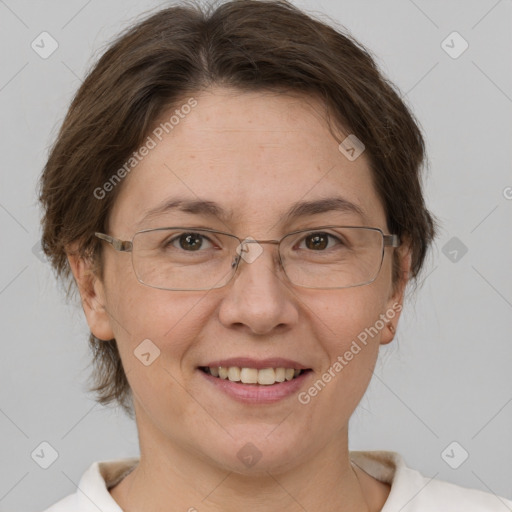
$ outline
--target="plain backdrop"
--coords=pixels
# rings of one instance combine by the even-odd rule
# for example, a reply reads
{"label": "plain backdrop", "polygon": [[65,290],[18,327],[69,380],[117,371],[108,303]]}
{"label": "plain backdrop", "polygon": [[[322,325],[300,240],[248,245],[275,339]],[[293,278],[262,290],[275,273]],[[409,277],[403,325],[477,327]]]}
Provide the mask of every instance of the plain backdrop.
{"label": "plain backdrop", "polygon": [[[297,5],[346,29],[373,52],[382,71],[398,86],[419,120],[426,137],[430,166],[424,181],[428,205],[443,225],[427,262],[420,289],[407,302],[394,343],[382,350],[373,381],[351,422],[351,449],[380,449],[400,451],[408,464],[426,475],[512,498],[512,268],[512,174],[511,170],[512,110],[512,2],[491,0],[385,0],[301,0]],[[145,0],[66,0],[54,1],[0,0],[0,66],[1,146],[0,218],[1,234],[0,301],[2,337],[0,364],[0,511],[36,512],[74,491],[83,472],[94,461],[138,455],[136,426],[119,410],[96,405],[84,384],[90,372],[86,325],[80,305],[69,304],[39,250],[40,218],[36,189],[37,180],[70,101],[85,74],[114,35],[135,21],[144,12],[170,3]],[[30,45],[45,31],[59,44],[56,50],[45,59]],[[55,462],[45,470],[35,461],[44,441],[57,453]]]}

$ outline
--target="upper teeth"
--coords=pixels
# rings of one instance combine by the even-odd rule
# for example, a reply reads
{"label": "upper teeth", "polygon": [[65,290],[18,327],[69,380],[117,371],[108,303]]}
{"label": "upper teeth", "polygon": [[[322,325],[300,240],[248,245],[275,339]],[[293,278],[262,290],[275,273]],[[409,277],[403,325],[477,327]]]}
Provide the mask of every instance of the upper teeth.
{"label": "upper teeth", "polygon": [[234,382],[241,382],[245,384],[250,384],[271,385],[277,382],[282,382],[291,380],[300,374],[301,370],[290,368],[269,368],[261,369],[233,367],[221,367],[209,367],[207,368],[212,375],[223,379],[227,379]]}

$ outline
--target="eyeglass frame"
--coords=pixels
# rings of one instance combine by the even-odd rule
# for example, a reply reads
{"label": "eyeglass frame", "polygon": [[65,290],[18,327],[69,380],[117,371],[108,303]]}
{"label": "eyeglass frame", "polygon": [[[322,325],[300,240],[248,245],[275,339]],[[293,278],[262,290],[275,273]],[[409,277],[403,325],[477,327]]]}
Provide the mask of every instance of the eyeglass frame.
{"label": "eyeglass frame", "polygon": [[[128,252],[132,253],[131,261],[133,270],[137,280],[142,284],[149,287],[169,291],[203,291],[222,288],[228,284],[237,273],[242,255],[238,254],[234,261],[235,265],[231,264],[233,270],[231,276],[225,284],[216,288],[212,287],[203,289],[194,289],[190,290],[184,289],[165,288],[150,285],[142,281],[136,274],[133,258],[133,241],[136,235],[141,233],[173,229],[177,229],[192,233],[199,231],[203,231],[225,235],[237,239],[240,245],[250,243],[256,243],[261,244],[266,243],[278,245],[278,250],[279,262],[284,274],[290,283],[301,288],[316,289],[344,289],[367,285],[375,281],[380,273],[385,253],[385,247],[399,248],[401,244],[400,237],[396,234],[385,234],[382,229],[376,227],[364,226],[329,225],[297,230],[286,234],[279,240],[250,240],[246,237],[243,241],[237,236],[233,234],[208,228],[198,228],[183,226],[173,226],[157,228],[150,228],[137,231],[133,236],[131,240],[123,240],[104,233],[98,232],[94,233],[97,238],[107,242],[118,252]],[[309,287],[295,284],[289,278],[284,267],[280,249],[282,241],[289,236],[294,234],[333,228],[356,228],[372,230],[380,233],[383,241],[382,248],[382,255],[379,267],[374,277],[370,281],[363,283],[349,286],[335,287]]]}

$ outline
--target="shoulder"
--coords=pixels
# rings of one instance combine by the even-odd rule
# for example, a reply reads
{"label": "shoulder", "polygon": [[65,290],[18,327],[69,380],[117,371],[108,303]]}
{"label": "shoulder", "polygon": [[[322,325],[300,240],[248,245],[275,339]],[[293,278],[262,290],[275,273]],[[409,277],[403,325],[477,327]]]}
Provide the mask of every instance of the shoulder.
{"label": "shoulder", "polygon": [[463,512],[512,512],[512,502],[502,497],[489,493],[474,489],[465,488],[457,485],[442,481],[424,478],[425,491],[423,495],[419,494],[417,500],[419,510],[445,512],[455,512],[459,510]]}
{"label": "shoulder", "polygon": [[391,485],[391,490],[387,500],[381,512],[431,512],[512,512],[512,501],[496,495],[478,490],[463,487],[447,482],[423,476],[419,471],[407,467],[403,459],[398,453],[392,452],[374,451],[376,452],[351,452],[351,459],[356,465],[375,478]]}
{"label": "shoulder", "polygon": [[140,459],[136,458],[120,459],[94,462],[85,472],[81,478],[77,486],[76,492],[63,498],[46,509],[42,512],[98,512],[99,509],[103,512],[123,512],[109,492],[109,488],[114,486],[118,482],[134,468]]}

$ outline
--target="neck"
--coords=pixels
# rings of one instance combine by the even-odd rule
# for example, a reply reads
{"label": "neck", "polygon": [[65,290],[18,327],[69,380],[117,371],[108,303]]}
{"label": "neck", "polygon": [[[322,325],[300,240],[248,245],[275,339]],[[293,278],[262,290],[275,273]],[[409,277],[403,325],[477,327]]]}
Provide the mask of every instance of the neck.
{"label": "neck", "polygon": [[350,463],[347,434],[344,430],[334,440],[312,456],[285,470],[268,469],[261,465],[258,473],[244,474],[236,473],[227,468],[223,468],[190,449],[185,448],[147,429],[138,430],[146,435],[139,435],[140,447],[140,461],[137,467],[115,487],[110,490],[111,494],[125,512],[144,510],[148,512],[193,511],[210,512],[233,512],[241,510],[268,512],[280,509],[289,512],[303,512],[307,510],[321,510],[325,512],[370,512],[380,510],[387,496],[380,484]]}
{"label": "neck", "polygon": [[176,510],[210,512],[232,512],[243,510],[262,512],[280,510],[291,512],[302,512],[306,510],[321,510],[325,512],[371,512],[380,508],[369,507],[369,476],[357,468],[352,468],[344,437],[325,447],[315,458],[284,472],[274,472],[266,471],[257,475],[241,475],[208,463],[202,458],[187,450],[175,447],[169,443],[141,443],[140,463],[124,480],[110,491],[113,497],[125,512],[144,510],[148,512],[168,512]]}

